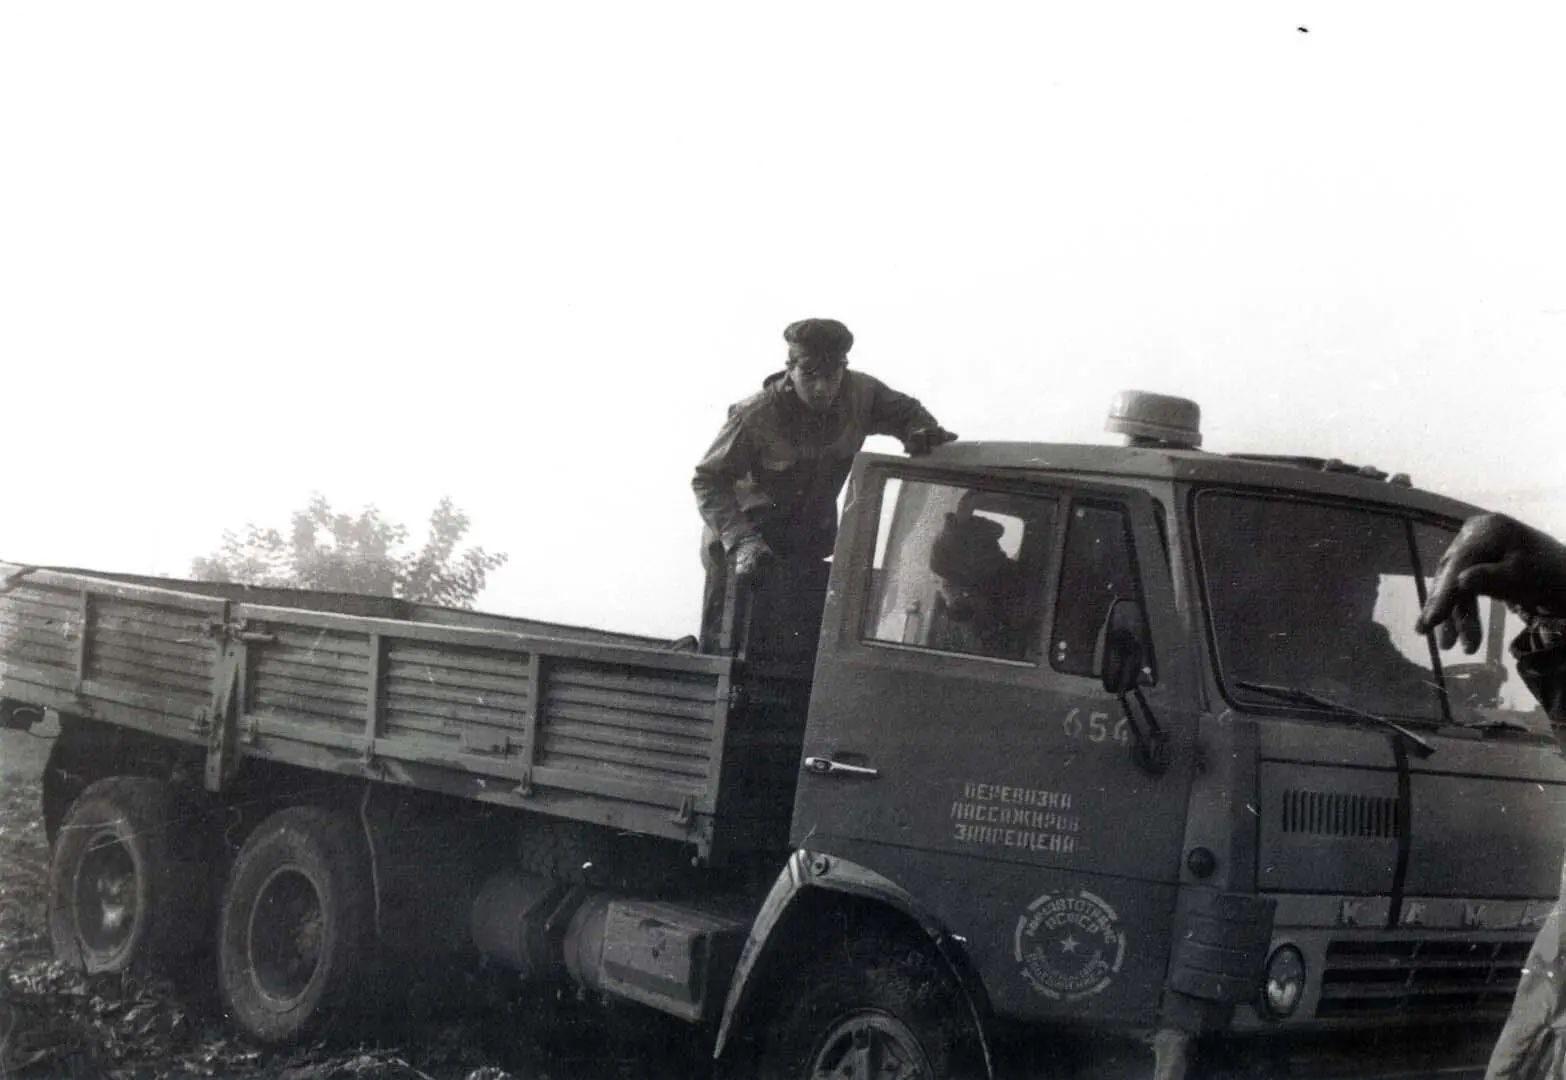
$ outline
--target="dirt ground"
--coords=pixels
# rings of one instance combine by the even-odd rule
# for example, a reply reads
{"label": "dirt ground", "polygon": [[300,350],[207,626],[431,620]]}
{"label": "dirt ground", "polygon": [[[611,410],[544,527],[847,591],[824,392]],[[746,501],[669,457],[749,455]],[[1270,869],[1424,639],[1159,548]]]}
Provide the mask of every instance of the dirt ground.
{"label": "dirt ground", "polygon": [[297,1080],[669,1080],[700,1074],[706,1064],[681,1024],[641,1012],[604,1012],[571,1000],[522,994],[496,977],[444,971],[424,985],[416,974],[388,1010],[386,1029],[339,1032],[318,1044],[271,1050],[248,1040],[227,1023],[216,995],[200,970],[179,984],[84,976],[52,960],[45,913],[49,853],[40,815],[40,781],[52,740],[32,733],[0,729],[0,1079],[54,1077],[150,1080],[178,1077],[237,1077]]}

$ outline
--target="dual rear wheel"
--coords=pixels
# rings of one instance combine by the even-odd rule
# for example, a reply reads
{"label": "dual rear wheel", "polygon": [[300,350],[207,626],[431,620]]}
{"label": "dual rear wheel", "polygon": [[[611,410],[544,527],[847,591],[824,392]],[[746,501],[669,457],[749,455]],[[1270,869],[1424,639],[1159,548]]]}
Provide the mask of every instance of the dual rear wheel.
{"label": "dual rear wheel", "polygon": [[217,874],[200,855],[199,817],[181,803],[168,783],[151,778],[118,776],[93,783],[73,802],[60,823],[51,861],[48,903],[49,934],[57,957],[90,974],[177,973],[194,955],[215,947],[220,992],[231,1015],[248,1033],[266,1042],[287,1042],[311,1033],[361,1003],[363,971],[373,942],[375,913],[365,838],[352,816],[316,806],[289,807],[271,814],[249,836],[229,869],[220,908],[216,901]]}

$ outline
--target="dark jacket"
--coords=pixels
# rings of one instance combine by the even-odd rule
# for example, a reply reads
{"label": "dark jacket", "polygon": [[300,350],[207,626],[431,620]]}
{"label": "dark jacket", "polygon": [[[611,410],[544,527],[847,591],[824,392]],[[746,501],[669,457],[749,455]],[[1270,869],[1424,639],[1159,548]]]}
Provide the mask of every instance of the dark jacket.
{"label": "dark jacket", "polygon": [[705,542],[719,541],[726,552],[744,537],[758,535],[782,558],[824,559],[832,553],[837,530],[837,500],[855,457],[869,434],[893,435],[906,441],[913,432],[939,425],[916,399],[893,390],[869,375],[849,369],[833,405],[823,413],[813,413],[800,402],[784,372],[768,377],[761,392],[732,406],[726,423],[696,469],[692,484],[707,531]]}
{"label": "dark jacket", "polygon": [[[1490,1058],[1485,1080],[1566,1080],[1566,998],[1562,984],[1566,979],[1566,944],[1563,940],[1561,909],[1566,902],[1566,880],[1563,880],[1562,896],[1540,930],[1525,965],[1508,1019]],[[1566,723],[1566,622],[1555,619],[1536,619],[1511,645],[1519,674],[1556,725]]]}

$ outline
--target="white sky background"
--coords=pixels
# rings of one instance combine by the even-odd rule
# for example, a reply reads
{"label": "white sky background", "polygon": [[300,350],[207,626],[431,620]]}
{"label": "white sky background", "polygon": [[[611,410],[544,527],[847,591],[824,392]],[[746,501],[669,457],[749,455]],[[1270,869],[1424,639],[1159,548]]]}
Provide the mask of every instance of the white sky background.
{"label": "white sky background", "polygon": [[1197,398],[1209,449],[1312,453],[1410,471],[1418,484],[1504,508],[1566,535],[1566,152],[1562,6],[1252,3],[991,5],[978,15],[909,4],[504,4],[13,4],[0,8],[0,406],[7,446],[0,557],[175,575],[248,520],[279,525],[316,490],[344,510],[371,503],[416,527],[443,493],[472,514],[475,540],[512,556],[480,601],[487,609],[672,635],[696,630],[700,577],[690,471],[733,402],[782,364],[781,327],[807,314],[841,317],[857,334],[852,363],[917,396],[963,437],[1111,442],[1101,423],[1113,391],[1134,386]]}

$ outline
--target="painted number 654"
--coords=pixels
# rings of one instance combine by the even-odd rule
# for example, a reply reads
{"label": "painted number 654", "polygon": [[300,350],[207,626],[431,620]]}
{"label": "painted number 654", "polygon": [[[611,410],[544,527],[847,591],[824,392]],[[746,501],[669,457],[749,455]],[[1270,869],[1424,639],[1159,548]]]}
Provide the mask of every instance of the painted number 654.
{"label": "painted number 654", "polygon": [[1127,720],[1122,716],[1111,725],[1112,716],[1106,712],[1091,712],[1083,719],[1082,710],[1074,708],[1067,713],[1063,725],[1064,735],[1073,740],[1101,743],[1110,740],[1122,745],[1128,744]]}

